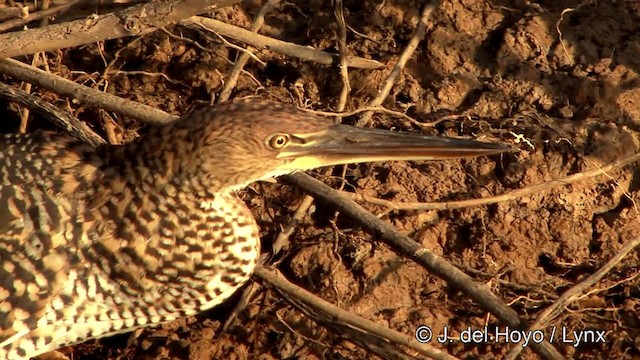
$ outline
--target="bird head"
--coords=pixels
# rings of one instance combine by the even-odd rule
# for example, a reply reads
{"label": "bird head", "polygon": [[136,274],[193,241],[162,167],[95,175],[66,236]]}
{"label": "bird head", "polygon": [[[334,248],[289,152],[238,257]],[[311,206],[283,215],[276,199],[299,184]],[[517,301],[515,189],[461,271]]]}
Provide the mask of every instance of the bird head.
{"label": "bird head", "polygon": [[496,154],[513,150],[505,145],[433,136],[414,133],[362,128],[336,124],[323,117],[317,116],[291,106],[266,101],[244,100],[215,106],[193,113],[159,129],[162,134],[158,149],[166,148],[173,155],[168,159],[166,155],[157,157],[173,164],[173,174],[199,187],[207,187],[211,191],[237,190],[252,182],[290,173],[332,165],[391,160],[431,160],[459,158]]}

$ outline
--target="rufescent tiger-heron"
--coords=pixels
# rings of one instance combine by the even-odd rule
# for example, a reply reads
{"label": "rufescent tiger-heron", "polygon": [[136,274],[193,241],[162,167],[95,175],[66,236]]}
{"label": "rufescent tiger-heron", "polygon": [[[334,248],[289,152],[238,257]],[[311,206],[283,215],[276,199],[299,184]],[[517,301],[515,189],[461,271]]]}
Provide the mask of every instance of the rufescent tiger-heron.
{"label": "rufescent tiger-heron", "polygon": [[436,160],[496,154],[511,150],[506,145],[340,125],[290,106],[265,101],[243,100],[216,106],[193,113],[167,125],[151,128],[147,134],[124,146],[103,145],[95,148],[62,134],[44,132],[0,136],[0,359],[25,359],[65,346],[170,321],[209,309],[223,302],[250,278],[260,252],[259,229],[249,209],[234,193],[252,182],[294,172],[332,165],[389,160]]}

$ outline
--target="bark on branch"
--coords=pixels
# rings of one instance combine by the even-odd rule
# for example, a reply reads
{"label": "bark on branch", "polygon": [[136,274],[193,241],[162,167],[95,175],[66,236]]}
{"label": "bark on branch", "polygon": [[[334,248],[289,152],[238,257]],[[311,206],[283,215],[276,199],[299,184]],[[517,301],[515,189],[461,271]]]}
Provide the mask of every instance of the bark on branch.
{"label": "bark on branch", "polygon": [[202,12],[214,6],[221,7],[230,5],[240,2],[240,0],[175,0],[173,1],[150,2],[130,7],[120,11],[99,16],[95,15],[87,18],[30,30],[0,34],[0,58],[12,57],[31,54],[42,51],[49,51],[83,45],[111,39],[142,35]]}

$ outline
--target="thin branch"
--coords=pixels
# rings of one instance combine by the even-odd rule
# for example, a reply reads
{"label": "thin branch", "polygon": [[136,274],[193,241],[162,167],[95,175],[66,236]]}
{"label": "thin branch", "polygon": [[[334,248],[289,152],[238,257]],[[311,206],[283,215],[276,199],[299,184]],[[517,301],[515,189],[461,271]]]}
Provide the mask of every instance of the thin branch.
{"label": "thin branch", "polygon": [[[347,326],[381,339],[405,346],[421,354],[437,359],[457,359],[445,353],[428,345],[420,343],[414,338],[387,328],[374,322],[342,309],[287,281],[281,274],[270,271],[260,265],[258,265],[254,271],[254,276],[266,284],[282,293],[289,301],[308,315],[319,321],[342,326]],[[313,308],[313,312],[307,310]]]}
{"label": "thin branch", "polygon": [[34,21],[46,18],[66,11],[81,0],[74,0],[67,3],[47,9],[31,13],[26,18],[22,18],[8,21],[0,23],[0,33],[4,32],[12,28],[22,26]]}
{"label": "thin branch", "polygon": [[286,225],[278,234],[275,239],[273,243],[272,248],[274,254],[279,254],[283,249],[288,248],[290,243],[289,239],[303,219],[306,215],[314,200],[312,196],[305,195],[295,211],[293,215]]}
{"label": "thin branch", "polygon": [[4,83],[0,82],[0,96],[29,108],[44,117],[58,127],[66,131],[76,138],[94,146],[105,143],[106,142],[85,124],[74,117],[34,95],[28,93],[22,90],[14,88]]}
{"label": "thin branch", "polygon": [[[295,44],[257,34],[253,32],[243,28],[227,24],[213,19],[198,16],[194,16],[179,22],[180,25],[191,28],[200,28],[232,38],[253,46],[260,49],[267,49],[271,51],[293,57],[326,65],[331,65],[339,61],[339,55],[332,54],[305,46]],[[366,69],[378,69],[385,66],[377,61],[354,56],[348,58],[348,64],[350,67]]]}
{"label": "thin branch", "polygon": [[[21,122],[19,132],[22,133],[26,133],[27,126],[30,118],[30,110],[27,106],[21,109]],[[32,58],[31,65],[34,66],[39,62],[37,61],[41,61],[45,64],[45,69],[49,70],[48,69],[48,65],[47,58],[46,54],[42,52],[37,52]],[[32,84],[24,82],[23,81],[22,88],[26,93],[31,93],[32,88]],[[45,11],[49,10],[50,5],[50,0],[44,0],[41,5],[41,10]],[[44,27],[49,25],[49,17],[43,17],[40,23],[40,27]]]}
{"label": "thin branch", "polygon": [[[396,83],[401,73],[409,59],[411,58],[420,42],[424,39],[426,32],[426,26],[432,11],[436,8],[439,1],[433,0],[427,0],[427,1],[422,10],[420,20],[409,42],[403,51],[381,90],[378,93],[377,97],[371,101],[368,106],[373,107],[380,106],[388,96],[391,90]],[[362,126],[368,123],[373,113],[367,112],[358,120],[358,124]]]}
{"label": "thin branch", "polygon": [[[243,52],[238,57],[233,67],[229,72],[225,82],[225,84],[217,100],[218,104],[227,101],[236,85],[239,77],[242,72],[244,67],[248,62],[250,58],[249,54]],[[258,11],[252,24],[249,30],[255,33],[264,25],[264,18],[266,14],[275,4],[279,3],[279,0],[267,0]],[[256,49],[249,45],[248,44],[247,50],[251,51]]]}
{"label": "thin branch", "polygon": [[35,84],[45,89],[53,91],[84,103],[111,111],[130,117],[137,119],[145,119],[146,122],[156,124],[162,124],[173,120],[177,118],[160,110],[150,106],[144,105],[115,96],[95,89],[80,85],[59,76],[46,72],[13,59],[0,59],[0,73],[10,76],[18,80],[29,82]]}
{"label": "thin branch", "polygon": [[633,163],[640,161],[640,153],[635,153],[615,163],[602,167],[570,175],[563,178],[557,179],[511,191],[507,193],[486,198],[443,202],[396,202],[372,197],[364,195],[348,193],[342,193],[358,200],[362,200],[373,204],[387,207],[396,210],[449,210],[461,208],[493,204],[508,201],[512,201],[539,193],[555,187],[568,185],[603,175],[614,170],[619,169]]}
{"label": "thin branch", "polygon": [[227,6],[238,2],[241,0],[174,0],[172,1],[155,1],[129,7],[121,11],[100,16],[92,16],[88,18],[49,26],[43,28],[0,34],[0,58],[6,58],[32,54],[42,51],[49,51],[95,43],[99,41],[146,34],[201,12],[213,6]]}
{"label": "thin branch", "polygon": [[318,110],[307,109],[301,108],[301,110],[319,115],[326,116],[341,117],[349,117],[360,113],[367,112],[380,112],[406,120],[419,127],[423,129],[430,128],[436,125],[443,120],[439,119],[438,120],[426,123],[422,123],[415,119],[402,112],[388,109],[382,106],[370,107],[368,106],[349,111],[341,112],[320,111]]}
{"label": "thin branch", "polygon": [[351,88],[349,82],[347,54],[347,47],[346,40],[347,36],[346,29],[346,24],[344,16],[343,5],[342,0],[334,0],[334,14],[338,27],[337,39],[340,56],[340,62],[339,67],[343,86],[340,93],[338,105],[336,109],[339,112],[344,111]]}

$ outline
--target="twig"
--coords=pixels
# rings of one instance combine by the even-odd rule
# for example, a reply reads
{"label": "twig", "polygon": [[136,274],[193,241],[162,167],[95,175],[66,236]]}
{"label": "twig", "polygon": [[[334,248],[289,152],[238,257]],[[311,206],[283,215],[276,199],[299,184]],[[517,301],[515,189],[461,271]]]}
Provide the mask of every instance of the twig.
{"label": "twig", "polygon": [[[236,85],[239,77],[244,67],[250,59],[250,54],[242,52],[238,57],[234,65],[228,74],[223,88],[218,98],[217,102],[219,103],[227,101]],[[264,18],[266,14],[273,6],[279,2],[279,0],[267,0],[258,11],[249,31],[256,32],[264,25]],[[247,45],[247,50],[252,51],[253,47]]]}
{"label": "twig", "polygon": [[98,109],[98,116],[102,126],[105,132],[106,137],[109,144],[122,144],[123,142],[122,136],[118,136],[115,131],[118,125],[110,114],[106,111],[102,109]]}
{"label": "twig", "polygon": [[[258,265],[254,271],[254,276],[271,287],[276,289],[281,293],[295,305],[308,315],[313,317],[317,320],[350,327],[362,332],[366,332],[372,336],[404,346],[416,351],[421,354],[437,359],[457,359],[445,353],[428,345],[419,343],[413,338],[406,335],[390,329],[342,309],[287,281],[281,274],[270,271],[260,265]],[[309,307],[313,309],[316,313],[308,311]]]}
{"label": "twig", "polygon": [[0,34],[0,58],[5,58],[31,54],[42,51],[48,51],[94,43],[100,41],[125,37],[143,35],[196,14],[214,5],[225,6],[239,2],[239,0],[175,0],[171,1],[155,1],[129,7],[121,11],[100,16],[94,16],[84,19],[58,24],[36,29]]}
{"label": "twig", "polygon": [[583,172],[570,175],[563,178],[553,180],[519,189],[500,195],[478,199],[443,202],[395,202],[359,194],[343,193],[348,196],[374,204],[387,207],[396,210],[446,210],[499,203],[500,202],[511,201],[536,194],[550,189],[557,186],[564,186],[599,176],[636,162],[640,161],[640,153],[635,153],[615,163],[599,168]]}
{"label": "twig", "polygon": [[105,143],[105,141],[94,132],[84,123],[78,120],[74,117],[43,100],[22,90],[16,89],[6,84],[0,82],[0,96],[4,97],[10,100],[30,108],[76,138],[94,146]]}
{"label": "twig", "polygon": [[[20,126],[18,132],[22,134],[26,133],[29,117],[30,119],[30,111],[29,107],[25,107],[20,109]],[[30,94],[32,90],[32,84],[27,82],[22,82],[21,86],[21,90],[25,92],[25,94]],[[36,53],[32,59],[31,65],[34,66],[40,58],[43,53]]]}
{"label": "twig", "polygon": [[[179,22],[180,25],[192,28],[201,28],[233,38],[260,49],[266,48],[266,49],[289,56],[326,65],[331,65],[339,61],[339,56],[305,46],[295,44],[260,35],[246,29],[224,23],[213,19],[198,16],[194,16]],[[385,66],[378,61],[357,57],[349,57],[348,61],[348,65],[353,68],[372,69],[378,69]]]}
{"label": "twig", "polygon": [[[604,265],[594,273],[562,294],[552,305],[548,307],[538,316],[536,320],[530,327],[531,331],[544,329],[549,322],[560,314],[561,311],[569,304],[574,301],[591,287],[602,279],[608,273],[614,268],[633,250],[640,246],[640,235],[634,239],[626,243],[619,252]],[[515,360],[524,347],[515,344],[513,348],[505,359]]]}
{"label": "twig", "polygon": [[373,38],[365,34],[358,31],[354,28],[348,24],[346,24],[348,29],[354,33],[356,35],[374,43],[379,46],[383,46],[381,42],[376,40]]}
{"label": "twig", "polygon": [[254,54],[253,54],[251,49],[247,48],[244,48],[238,45],[234,44],[227,40],[221,35],[217,33],[215,33],[215,34],[222,43],[226,46],[246,55],[250,56],[254,61],[261,65],[266,67],[267,64],[259,58]]}
{"label": "twig", "polygon": [[50,16],[67,11],[71,7],[81,0],[74,0],[65,4],[53,7],[48,9],[44,9],[36,12],[30,13],[28,17],[24,18],[7,21],[0,24],[0,33],[4,32],[12,28],[22,26],[34,21],[47,18]]}
{"label": "twig", "polygon": [[[21,110],[21,120],[19,132],[25,134],[27,127],[30,116],[30,109],[26,107]],[[46,54],[42,52],[38,52],[33,56],[31,64],[33,66],[41,60],[45,66],[48,71],[48,64]],[[32,89],[32,83],[23,83],[22,88],[26,93],[30,93]],[[49,9],[50,4],[50,0],[44,0],[41,5],[41,9],[45,11]],[[40,27],[44,27],[48,25],[49,21],[47,16],[40,21]]]}
{"label": "twig", "polygon": [[561,23],[563,19],[565,14],[573,11],[576,9],[564,9],[562,12],[558,21],[556,24],[556,30],[558,34],[559,40],[562,46],[564,53],[567,58],[568,62],[569,60],[569,65],[573,65],[573,60],[569,54],[565,45],[560,27],[560,23]]}
{"label": "twig", "polygon": [[309,109],[300,108],[305,111],[319,115],[326,116],[341,117],[349,117],[360,113],[372,111],[373,112],[380,112],[400,118],[407,120],[413,124],[423,129],[430,128],[443,120],[439,119],[435,121],[427,123],[422,123],[403,113],[398,111],[388,109],[381,106],[370,107],[368,106],[349,111],[339,112],[322,111]]}
{"label": "twig", "polygon": [[[365,230],[374,236],[383,240],[397,252],[410,258],[451,285],[457,288],[494,315],[502,322],[512,328],[523,330],[527,327],[527,322],[520,318],[516,312],[505,304],[483,284],[474,282],[473,279],[445,260],[406,236],[402,236],[394,227],[381,221],[375,216],[351,200],[346,196],[304,173],[283,176],[285,180],[320,199],[361,224]],[[552,345],[547,342],[532,344],[533,349],[542,357],[546,359],[564,359]]]}
{"label": "twig", "polygon": [[584,6],[586,6],[589,2],[585,1],[580,3],[574,8],[567,8],[563,9],[558,20],[555,25],[556,31],[564,53],[570,66],[573,66],[575,62],[569,53],[565,45],[565,41],[564,41],[562,32],[560,27],[564,19],[565,15],[578,11]]}
{"label": "twig", "polygon": [[173,84],[180,85],[186,88],[190,88],[190,86],[183,82],[178,80],[174,80],[164,73],[160,73],[156,72],[154,73],[145,71],[137,70],[126,71],[122,70],[113,70],[109,71],[105,71],[102,77],[107,78],[110,74],[119,75],[140,75],[152,77],[161,77],[168,82]]}
{"label": "twig", "polygon": [[[429,18],[432,12],[437,6],[434,2],[439,3],[439,0],[427,0],[427,1],[422,10],[420,20],[409,42],[403,51],[396,64],[387,79],[383,87],[378,93],[377,97],[368,103],[370,107],[380,106],[388,96],[392,88],[396,83],[407,62],[412,56],[420,42],[424,39],[426,32],[426,26]],[[368,123],[371,119],[372,113],[369,112],[364,114],[358,121],[358,125],[362,126]]]}
{"label": "twig", "polygon": [[334,0],[334,14],[338,27],[337,39],[340,57],[340,63],[339,65],[342,82],[343,85],[339,97],[339,101],[336,109],[339,113],[345,110],[348,96],[351,90],[349,80],[347,61],[347,50],[346,39],[347,35],[346,30],[346,25],[344,17],[343,6],[342,0]]}
{"label": "twig", "polygon": [[0,59],[0,73],[7,75],[19,80],[36,84],[41,87],[83,102],[90,105],[98,107],[137,119],[144,119],[148,122],[154,124],[162,124],[178,118],[152,107],[134,102],[78,84],[56,75],[49,73],[12,59]]}
{"label": "twig", "polygon": [[302,221],[308,210],[313,203],[313,196],[305,195],[291,218],[287,224],[278,234],[276,238],[273,243],[273,253],[276,254],[280,253],[283,249],[289,247],[289,239],[297,227]]}

